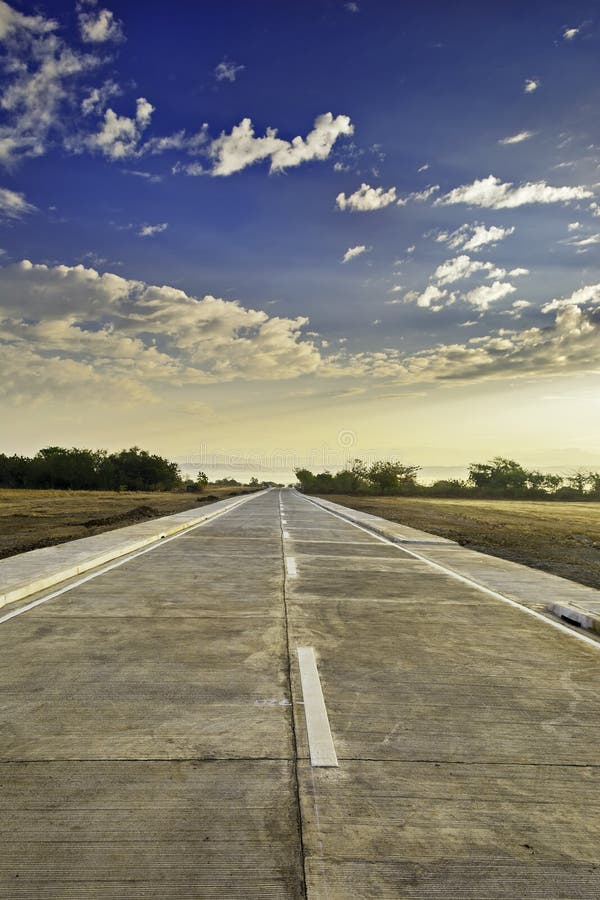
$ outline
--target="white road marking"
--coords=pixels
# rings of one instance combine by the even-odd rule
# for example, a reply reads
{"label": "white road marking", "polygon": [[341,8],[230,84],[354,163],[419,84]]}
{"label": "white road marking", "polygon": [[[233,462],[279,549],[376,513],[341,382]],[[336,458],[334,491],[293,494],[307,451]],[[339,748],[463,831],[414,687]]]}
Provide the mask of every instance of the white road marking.
{"label": "white road marking", "polygon": [[53,592],[27,604],[0,617],[0,624],[74,589],[130,561],[164,546],[168,543],[190,533],[191,531],[213,522],[218,518],[236,509],[251,498],[243,498],[245,499],[217,513],[210,518],[189,527],[144,549],[122,557],[116,561]]}
{"label": "white road marking", "polygon": [[289,531],[288,533],[285,529],[283,532],[283,538],[286,539],[290,539]]}
{"label": "white road marking", "polygon": [[382,536],[357,523],[330,510],[303,496],[306,501],[324,512],[365,532],[375,539],[390,545],[407,554],[424,562],[431,567],[484,593],[510,605],[554,628],[599,650],[600,646],[599,642],[514,600],[448,568],[432,561],[420,554]]}
{"label": "white road marking", "polygon": [[337,767],[338,763],[317,667],[314,649],[310,647],[298,647],[297,651],[304,704],[304,708],[311,762],[312,767]]}
{"label": "white road marking", "polygon": [[287,557],[285,561],[286,565],[286,572],[289,577],[296,577],[298,573],[297,572],[296,561],[294,557]]}

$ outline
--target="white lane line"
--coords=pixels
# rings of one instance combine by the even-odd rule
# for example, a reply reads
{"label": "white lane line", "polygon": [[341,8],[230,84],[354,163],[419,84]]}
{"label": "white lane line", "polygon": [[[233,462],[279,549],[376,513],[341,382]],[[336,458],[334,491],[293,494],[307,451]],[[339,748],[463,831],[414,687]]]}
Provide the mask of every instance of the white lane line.
{"label": "white lane line", "polygon": [[312,767],[338,767],[338,762],[322,690],[313,647],[298,647],[297,651],[304,704],[304,708],[311,762]]}
{"label": "white lane line", "polygon": [[286,539],[290,539],[290,535],[288,531],[284,530],[283,531],[283,538]]}
{"label": "white lane line", "polygon": [[230,507],[221,511],[202,522],[196,524],[135,553],[122,557],[115,562],[105,566],[89,575],[83,577],[55,591],[6,614],[0,618],[0,624],[5,622],[78,587],[130,561],[164,546],[170,542],[179,538],[202,526],[210,524],[222,516],[238,508],[248,500],[234,504]]}
{"label": "white lane line", "polygon": [[427,558],[376,533],[363,526],[328,509],[304,497],[307,502],[332,516],[350,524],[377,540],[390,545],[407,554],[424,562],[431,567],[488,595],[520,610],[525,613],[562,632],[589,645],[593,646],[596,650],[600,650],[600,642],[583,634],[504,595],[482,585],[477,582]]}
{"label": "white lane line", "polygon": [[298,573],[297,572],[296,561],[294,557],[287,557],[285,561],[286,565],[286,572],[289,577],[296,577]]}

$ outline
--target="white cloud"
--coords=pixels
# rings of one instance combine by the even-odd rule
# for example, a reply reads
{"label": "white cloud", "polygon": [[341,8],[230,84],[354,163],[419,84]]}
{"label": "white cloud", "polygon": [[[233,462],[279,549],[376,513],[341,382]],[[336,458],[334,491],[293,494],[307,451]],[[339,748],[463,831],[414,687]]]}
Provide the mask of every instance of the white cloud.
{"label": "white cloud", "polygon": [[100,10],[87,13],[83,12],[79,14],[79,24],[81,37],[83,41],[96,44],[111,41],[119,41],[123,39],[122,24],[114,18],[114,14],[109,9],[100,9]]}
{"label": "white cloud", "polygon": [[491,175],[486,178],[476,180],[472,183],[457,187],[436,200],[434,205],[446,205],[465,204],[494,209],[515,208],[523,205],[537,203],[543,204],[590,198],[594,193],[585,187],[556,187],[548,185],[543,181],[537,182],[529,182],[516,186],[512,182],[502,183],[498,177]]}
{"label": "white cloud", "polygon": [[142,237],[151,237],[155,235],[165,231],[168,227],[168,223],[160,223],[155,225],[146,225],[142,226],[138,232],[138,235]]}
{"label": "white cloud", "polygon": [[92,88],[87,95],[83,99],[81,103],[81,110],[84,116],[87,116],[94,113],[99,114],[103,113],[110,98],[121,94],[121,89],[113,80],[108,80],[99,88]]}
{"label": "white cloud", "polygon": [[112,160],[118,160],[140,155],[139,143],[145,128],[149,125],[154,108],[144,97],[137,98],[135,118],[117,115],[111,108],[106,110],[103,123],[97,133],[87,138],[87,145],[90,149],[99,151],[108,158]]}
{"label": "white cloud", "polygon": [[481,285],[466,294],[465,299],[474,306],[483,311],[488,310],[490,303],[501,299],[516,291],[515,287],[509,283],[504,282],[494,281],[492,285]]}
{"label": "white cloud", "polygon": [[145,142],[141,148],[141,152],[157,155],[174,150],[181,150],[186,152],[190,155],[195,156],[207,152],[207,146],[209,139],[207,123],[203,123],[198,132],[188,135],[184,128],[170,135],[151,138]]}
{"label": "white cloud", "polygon": [[223,60],[215,67],[214,74],[217,81],[225,81],[234,82],[239,72],[243,71],[245,67],[244,65],[238,65],[232,62],[228,62],[227,60]]}
{"label": "white cloud", "polygon": [[507,237],[513,234],[515,230],[514,226],[506,227],[492,226],[488,228],[484,225],[476,223],[474,224],[464,224],[453,232],[443,232],[434,239],[438,242],[446,242],[453,250],[461,247],[465,250],[475,252],[486,246],[492,246]]}
{"label": "white cloud", "polygon": [[58,24],[55,20],[47,19],[40,15],[28,16],[21,13],[2,0],[0,0],[0,40],[4,40],[13,33],[22,30],[28,31],[34,34],[46,34],[55,30],[58,28]]}
{"label": "white cloud", "polygon": [[508,275],[512,277],[519,277],[528,275],[531,271],[526,268],[518,267],[508,271]]}
{"label": "white cloud", "polygon": [[270,171],[275,172],[297,166],[306,161],[327,158],[339,136],[352,134],[354,129],[348,116],[340,115],[334,118],[330,112],[316,117],[313,130],[304,139],[298,135],[291,142],[277,137],[277,130],[269,127],[263,137],[255,137],[253,125],[249,118],[243,119],[241,123],[233,128],[230,134],[223,133],[210,145],[209,154],[214,161],[212,175],[226,176],[239,171],[261,160],[269,158],[271,162]]}
{"label": "white cloud", "polygon": [[418,174],[419,173],[427,171],[430,167],[431,166],[427,163],[417,169]]}
{"label": "white cloud", "polygon": [[567,308],[573,306],[581,307],[587,305],[596,306],[600,305],[600,284],[591,284],[578,289],[569,296],[565,298],[557,298],[547,302],[542,308],[543,313]]}
{"label": "white cloud", "polygon": [[591,235],[587,237],[578,239],[572,238],[564,242],[571,246],[578,247],[585,247],[593,245],[600,243],[600,234],[596,233],[598,234]]}
{"label": "white cloud", "polygon": [[525,141],[529,139],[535,135],[535,132],[525,130],[516,134],[499,140],[498,143],[502,145],[511,145],[520,143]]}
{"label": "white cloud", "polygon": [[440,285],[450,284],[460,280],[468,278],[477,272],[484,270],[489,271],[494,269],[494,264],[488,262],[484,263],[476,260],[472,260],[468,255],[460,255],[452,259],[447,260],[436,268],[433,274],[432,279]]}
{"label": "white cloud", "polygon": [[5,188],[0,188],[0,218],[11,219],[20,219],[23,215],[35,211],[36,207],[27,202],[23,193],[16,192]]}
{"label": "white cloud", "polygon": [[397,205],[403,206],[412,201],[415,202],[423,202],[429,199],[434,194],[439,191],[440,187],[439,185],[432,185],[421,191],[414,192],[398,199]]}
{"label": "white cloud", "polygon": [[344,193],[340,193],[336,198],[336,204],[339,209],[343,210],[347,209],[355,211],[370,211],[383,208],[396,201],[396,187],[386,190],[382,187],[374,188],[363,182],[359,189],[347,197]]}
{"label": "white cloud", "polygon": [[359,4],[353,0],[347,0],[344,5],[345,9],[349,12],[354,14],[359,12]]}
{"label": "white cloud", "polygon": [[382,360],[371,358],[365,361],[365,369],[376,376],[393,378],[397,384],[458,381],[464,382],[517,377],[546,377],[592,371],[598,372],[600,353],[600,324],[595,317],[577,307],[559,311],[553,324],[543,328],[535,327],[519,331],[502,329],[497,333],[471,339],[465,343],[442,344],[409,356],[388,357]]}
{"label": "white cloud", "polygon": [[436,307],[442,299],[446,297],[448,293],[447,290],[440,290],[436,285],[428,285],[423,292],[411,291],[406,294],[404,300],[407,302],[415,302],[419,307],[426,308]]}
{"label": "white cloud", "polygon": [[189,176],[199,176],[209,174],[209,170],[205,168],[201,163],[196,162],[185,164],[178,162],[171,168],[172,174],[183,174]]}
{"label": "white cloud", "polygon": [[122,174],[129,175],[141,178],[151,183],[160,183],[162,180],[162,176],[149,172],[141,170],[123,169]]}
{"label": "white cloud", "polygon": [[524,87],[524,93],[533,93],[539,88],[541,83],[539,79],[530,78],[525,80]]}
{"label": "white cloud", "polygon": [[273,317],[262,311],[245,308],[236,302],[208,296],[198,299],[174,287],[152,285],[83,267],[33,265],[28,261],[0,268],[0,392],[10,397],[42,397],[52,392],[62,397],[70,393],[92,397],[127,396],[135,399],[161,386],[246,380],[293,378],[316,371],[323,363],[317,344],[301,335],[308,319]]}
{"label": "white cloud", "polygon": [[571,223],[569,223],[567,227],[570,232],[578,230],[582,227],[581,223],[577,221]]}
{"label": "white cloud", "polygon": [[367,252],[367,247],[364,245],[358,245],[347,249],[342,259],[342,263],[346,263],[352,259]]}
{"label": "white cloud", "polygon": [[566,28],[563,32],[563,39],[570,41],[574,39],[581,31],[581,27],[572,27]]}
{"label": "white cloud", "polygon": [[52,134],[64,135],[66,114],[73,105],[79,105],[77,98],[79,78],[99,66],[102,60],[94,54],[85,54],[72,49],[55,32],[58,27],[56,21],[37,16],[24,16],[0,0],[0,34],[3,42],[1,66],[5,75],[0,93],[0,105],[5,115],[5,122],[0,127],[0,163],[13,167],[21,158],[39,156],[45,153]]}

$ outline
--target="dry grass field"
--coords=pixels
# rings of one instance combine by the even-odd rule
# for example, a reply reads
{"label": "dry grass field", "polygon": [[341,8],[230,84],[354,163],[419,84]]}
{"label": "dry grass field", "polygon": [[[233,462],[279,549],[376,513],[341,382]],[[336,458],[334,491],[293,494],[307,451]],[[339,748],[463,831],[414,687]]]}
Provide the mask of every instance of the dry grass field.
{"label": "dry grass field", "polygon": [[123,492],[44,490],[22,490],[0,489],[0,558],[38,548],[92,535],[159,516],[171,514],[232,495],[240,490],[233,487],[216,487],[208,486],[203,494],[165,492]]}
{"label": "dry grass field", "polygon": [[365,497],[345,495],[326,495],[326,499],[457,541],[468,547],[543,570],[600,589],[600,503],[583,503],[433,499],[389,497]]}

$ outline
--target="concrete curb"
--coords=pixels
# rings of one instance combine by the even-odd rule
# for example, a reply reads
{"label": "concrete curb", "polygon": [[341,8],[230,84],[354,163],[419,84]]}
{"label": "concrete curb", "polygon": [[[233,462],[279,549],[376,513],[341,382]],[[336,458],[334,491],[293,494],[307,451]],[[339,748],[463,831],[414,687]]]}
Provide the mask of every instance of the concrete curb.
{"label": "concrete curb", "polygon": [[0,608],[63,582],[109,562],[160,542],[164,538],[176,535],[226,512],[267,492],[259,491],[249,495],[217,501],[203,508],[201,512],[196,509],[188,510],[168,516],[164,516],[138,524],[108,531],[101,534],[27,552],[0,560]]}

